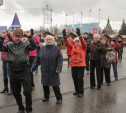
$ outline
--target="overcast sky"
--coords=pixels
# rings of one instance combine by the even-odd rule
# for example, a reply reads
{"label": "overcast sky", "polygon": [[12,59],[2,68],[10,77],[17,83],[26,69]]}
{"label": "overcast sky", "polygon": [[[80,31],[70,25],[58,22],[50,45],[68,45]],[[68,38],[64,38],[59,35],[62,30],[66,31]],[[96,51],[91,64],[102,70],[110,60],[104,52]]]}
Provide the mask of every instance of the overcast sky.
{"label": "overcast sky", "polygon": [[45,5],[48,4],[51,9],[54,10],[53,13],[53,25],[57,25],[66,24],[66,13],[68,14],[67,19],[67,24],[72,24],[73,22],[73,11],[74,13],[74,22],[75,24],[80,23],[81,11],[81,9],[83,13],[82,18],[82,22],[84,23],[88,23],[89,21],[89,9],[91,9],[91,22],[99,22],[99,8],[101,9],[100,20],[101,21],[100,24],[101,28],[104,28],[106,25],[108,17],[110,18],[110,22],[113,29],[115,30],[119,30],[123,19],[125,20],[126,18],[126,0],[3,0],[3,4],[4,5],[0,6],[0,26],[7,26],[9,27],[12,23],[13,17],[14,19],[14,14],[17,13],[21,24],[23,29],[38,28],[43,25],[43,12],[42,10]]}

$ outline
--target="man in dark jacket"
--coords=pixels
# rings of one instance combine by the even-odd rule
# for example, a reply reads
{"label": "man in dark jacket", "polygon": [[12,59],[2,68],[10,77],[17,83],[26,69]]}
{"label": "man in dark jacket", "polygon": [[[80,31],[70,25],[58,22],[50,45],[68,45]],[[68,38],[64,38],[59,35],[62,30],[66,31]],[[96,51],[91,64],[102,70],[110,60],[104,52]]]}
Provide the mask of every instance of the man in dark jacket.
{"label": "man in dark jacket", "polygon": [[17,29],[13,31],[14,38],[14,42],[11,42],[5,45],[3,45],[5,35],[3,34],[1,34],[0,39],[0,51],[7,52],[8,52],[8,58],[10,69],[10,77],[11,83],[13,94],[19,107],[19,111],[16,113],[25,113],[24,108],[22,101],[22,97],[20,93],[21,91],[21,85],[22,85],[24,89],[24,93],[26,101],[26,108],[25,108],[27,113],[32,113],[32,105],[31,88],[31,79],[30,75],[29,60],[29,51],[37,48],[35,40],[32,37],[30,31],[26,31],[25,34],[28,37],[29,41],[23,42],[22,41],[23,33],[22,29]]}
{"label": "man in dark jacket", "polygon": [[[87,50],[89,46],[90,46],[91,42],[90,38],[88,38],[88,33],[86,31],[84,34],[84,38],[86,42],[87,46]],[[88,75],[89,73],[89,65],[90,67],[89,62],[89,54],[90,53],[86,52],[86,70]]]}

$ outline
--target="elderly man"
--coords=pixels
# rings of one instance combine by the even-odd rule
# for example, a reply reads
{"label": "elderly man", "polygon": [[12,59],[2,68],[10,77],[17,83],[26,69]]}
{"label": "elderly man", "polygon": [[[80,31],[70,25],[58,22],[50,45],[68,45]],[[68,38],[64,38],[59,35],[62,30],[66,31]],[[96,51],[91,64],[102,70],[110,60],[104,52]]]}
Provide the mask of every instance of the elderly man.
{"label": "elderly man", "polygon": [[0,51],[8,52],[8,58],[10,69],[10,75],[11,85],[13,93],[14,96],[19,107],[19,111],[16,113],[25,113],[24,108],[22,101],[22,97],[20,93],[21,91],[21,85],[22,85],[24,89],[24,93],[26,102],[26,108],[25,108],[27,113],[32,113],[32,105],[31,88],[31,79],[30,75],[29,60],[29,51],[36,49],[36,43],[34,39],[32,37],[30,31],[26,31],[25,34],[29,39],[29,41],[23,42],[22,43],[23,33],[22,29],[15,29],[13,33],[14,38],[14,42],[6,43],[8,44],[4,45],[3,44],[5,38],[5,34],[3,33],[1,34],[0,39]]}

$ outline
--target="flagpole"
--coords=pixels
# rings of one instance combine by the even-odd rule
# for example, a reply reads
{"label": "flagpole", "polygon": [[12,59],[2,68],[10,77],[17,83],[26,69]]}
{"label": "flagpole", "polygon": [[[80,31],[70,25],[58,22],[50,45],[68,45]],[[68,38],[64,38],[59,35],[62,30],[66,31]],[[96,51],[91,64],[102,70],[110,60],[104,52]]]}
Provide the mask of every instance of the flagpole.
{"label": "flagpole", "polygon": [[101,9],[99,7],[99,35],[100,33],[100,13]]}
{"label": "flagpole", "polygon": [[67,25],[67,12],[66,14],[66,27]]}
{"label": "flagpole", "polygon": [[73,33],[74,31],[74,11],[73,13]]}
{"label": "flagpole", "polygon": [[82,10],[81,12],[81,18],[80,29],[81,31],[82,23]]}
{"label": "flagpole", "polygon": [[90,23],[91,25],[90,20],[90,16],[91,8],[89,11],[89,34],[90,32],[90,28],[91,26]]}

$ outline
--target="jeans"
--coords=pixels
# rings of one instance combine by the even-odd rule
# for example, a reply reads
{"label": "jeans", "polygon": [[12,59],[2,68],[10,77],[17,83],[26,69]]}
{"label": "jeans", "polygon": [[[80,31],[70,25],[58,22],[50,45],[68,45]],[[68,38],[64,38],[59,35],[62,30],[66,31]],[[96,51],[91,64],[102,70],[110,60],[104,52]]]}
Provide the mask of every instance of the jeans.
{"label": "jeans", "polygon": [[115,63],[112,63],[114,73],[114,77],[117,78],[118,78],[117,66],[117,62],[113,62]]}
{"label": "jeans", "polygon": [[3,73],[3,79],[8,79],[10,76],[9,69],[9,65],[8,61],[3,61],[2,65]]}

